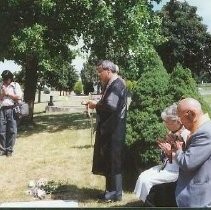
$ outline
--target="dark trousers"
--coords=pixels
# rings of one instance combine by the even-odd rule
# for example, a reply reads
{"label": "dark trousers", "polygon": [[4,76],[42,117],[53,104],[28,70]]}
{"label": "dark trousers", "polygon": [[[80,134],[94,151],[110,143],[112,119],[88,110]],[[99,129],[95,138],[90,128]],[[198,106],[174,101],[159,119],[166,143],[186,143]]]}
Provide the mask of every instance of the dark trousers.
{"label": "dark trousers", "polygon": [[14,120],[13,108],[6,108],[2,107],[0,110],[0,151],[3,152],[13,152],[13,148],[15,143],[17,132],[17,124],[15,118]]}
{"label": "dark trousers", "polygon": [[113,192],[111,191],[116,191],[116,196],[122,196],[122,176],[121,174],[117,174],[117,175],[110,176],[106,176],[106,191]]}
{"label": "dark trousers", "polygon": [[176,182],[169,182],[171,183],[166,183],[155,185],[151,188],[151,189],[148,196],[147,197],[145,202],[145,206],[156,207],[177,207],[175,196]]}

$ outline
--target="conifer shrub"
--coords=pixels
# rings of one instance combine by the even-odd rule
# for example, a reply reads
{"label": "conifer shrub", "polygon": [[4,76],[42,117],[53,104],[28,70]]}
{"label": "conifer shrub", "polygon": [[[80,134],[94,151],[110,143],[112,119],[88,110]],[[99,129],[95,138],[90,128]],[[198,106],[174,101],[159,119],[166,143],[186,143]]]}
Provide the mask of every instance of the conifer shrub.
{"label": "conifer shrub", "polygon": [[191,73],[190,69],[186,68],[184,68],[179,64],[177,64],[177,65],[172,73],[171,72],[169,83],[169,94],[171,95],[175,102],[179,101],[182,97],[183,98],[189,97],[194,98],[199,101],[202,105],[204,112],[209,112],[207,113],[211,114],[209,106],[203,99],[198,90],[197,84]]}
{"label": "conifer shrub", "polygon": [[162,122],[161,117],[161,113],[164,108],[169,105],[172,100],[168,91],[169,76],[158,57],[154,57],[157,59],[157,63],[147,67],[133,89],[132,100],[129,108],[127,122],[127,128],[126,145],[128,146],[131,156],[135,162],[135,166],[137,169],[151,167],[159,162],[160,152],[157,145],[156,141],[158,137],[162,137],[166,134],[166,130]]}

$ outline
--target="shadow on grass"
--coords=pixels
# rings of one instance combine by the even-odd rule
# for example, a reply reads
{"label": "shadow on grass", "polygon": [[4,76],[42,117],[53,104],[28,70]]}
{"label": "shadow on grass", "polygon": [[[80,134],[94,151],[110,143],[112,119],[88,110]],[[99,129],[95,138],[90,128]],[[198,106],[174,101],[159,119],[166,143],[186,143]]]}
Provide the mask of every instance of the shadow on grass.
{"label": "shadow on grass", "polygon": [[[72,185],[66,184],[67,185],[62,185],[55,189],[55,190],[51,195],[51,199],[56,200],[76,200],[80,203],[81,201],[82,203],[89,202],[92,200],[94,201],[92,202],[98,202],[98,195],[103,192],[102,191],[97,189],[82,188],[78,188],[76,185]],[[128,203],[121,205],[118,201],[118,206],[114,201],[112,206],[115,207],[143,207],[143,203],[140,201],[135,200]],[[103,206],[105,203],[99,201],[99,206],[101,202]]]}
{"label": "shadow on grass", "polygon": [[[47,106],[49,101],[50,101],[50,94],[49,96],[49,100],[45,100],[40,102],[35,101],[37,102],[34,102],[34,104],[41,104],[46,103],[46,107]],[[56,100],[53,100],[53,102],[57,102],[62,101],[62,99],[58,100],[60,99]]]}
{"label": "shadow on grass", "polygon": [[86,145],[82,146],[75,146],[69,148],[78,149],[86,149],[93,148],[93,145]]}
{"label": "shadow on grass", "polygon": [[90,119],[86,117],[83,113],[71,113],[65,114],[67,113],[61,113],[63,114],[59,114],[43,115],[36,116],[35,115],[33,124],[29,124],[26,122],[21,123],[19,127],[18,135],[21,136],[27,136],[37,133],[35,134],[42,132],[52,132],[50,133],[56,132],[60,132],[63,130],[67,129],[72,130],[87,129],[91,128]]}
{"label": "shadow on grass", "polygon": [[134,191],[135,186],[138,176],[138,174],[130,171],[124,170],[123,173],[123,188],[125,191],[132,192]]}
{"label": "shadow on grass", "polygon": [[137,167],[135,163],[135,159],[133,154],[126,145],[124,145],[124,149],[123,164],[123,188],[124,190],[129,192],[133,192],[136,184],[137,179],[140,174],[139,170],[137,170]]}
{"label": "shadow on grass", "polygon": [[144,205],[144,203],[142,201],[138,200],[134,201],[132,201],[127,203],[123,205],[112,206],[115,207],[143,207]]}
{"label": "shadow on grass", "polygon": [[62,185],[57,188],[56,188],[54,192],[52,192],[51,197],[54,200],[76,200],[80,202],[84,202],[88,200],[96,200],[98,194],[102,193],[102,191],[97,189],[79,188],[75,185],[65,184],[67,185]]}

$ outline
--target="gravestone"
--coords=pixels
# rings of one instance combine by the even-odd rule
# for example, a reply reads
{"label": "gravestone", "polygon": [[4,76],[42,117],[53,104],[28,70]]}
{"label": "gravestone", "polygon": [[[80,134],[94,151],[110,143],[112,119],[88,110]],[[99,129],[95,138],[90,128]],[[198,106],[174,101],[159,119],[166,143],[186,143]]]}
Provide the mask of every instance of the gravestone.
{"label": "gravestone", "polygon": [[69,200],[41,200],[43,201],[38,201],[20,202],[8,202],[2,203],[0,204],[0,208],[4,207],[5,208],[18,208],[22,207],[27,208],[25,207],[32,208],[30,207],[41,208],[74,208],[78,207],[78,203],[77,201]]}

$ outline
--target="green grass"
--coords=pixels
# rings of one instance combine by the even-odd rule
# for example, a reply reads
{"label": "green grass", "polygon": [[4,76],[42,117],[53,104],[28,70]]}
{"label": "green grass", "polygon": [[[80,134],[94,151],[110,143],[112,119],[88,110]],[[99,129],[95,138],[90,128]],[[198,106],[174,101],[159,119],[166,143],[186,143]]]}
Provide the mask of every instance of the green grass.
{"label": "green grass", "polygon": [[77,113],[46,113],[44,112],[48,99],[49,95],[42,95],[42,103],[35,104],[34,125],[20,125],[14,155],[11,157],[0,157],[0,186],[1,202],[18,201],[30,201],[35,199],[26,193],[28,184],[30,180],[36,180],[44,178],[50,181],[65,183],[51,195],[47,195],[46,199],[69,199],[78,201],[80,207],[102,207],[125,206],[141,206],[141,204],[135,197],[132,192],[134,187],[132,183],[131,190],[125,191],[123,201],[109,204],[101,203],[97,201],[96,196],[104,190],[105,179],[101,176],[96,176],[91,173],[93,150],[91,142],[90,120],[83,112],[84,107],[79,103],[87,97],[65,96],[60,96],[55,91],[54,95],[55,105],[63,105],[78,106],[82,110]]}
{"label": "green grass", "polygon": [[210,105],[211,105],[211,95],[206,95],[204,98],[205,101]]}

